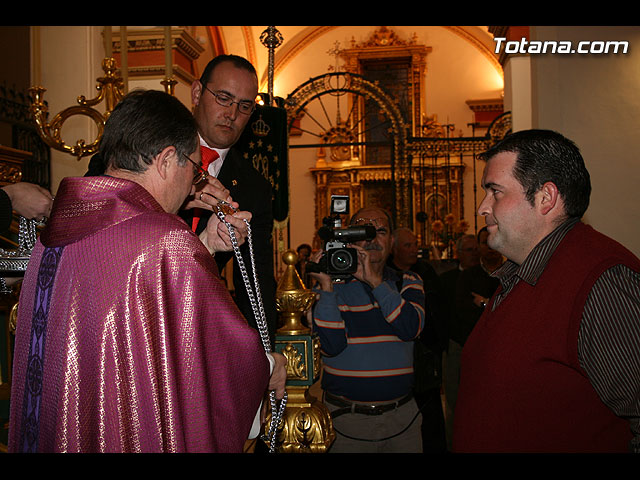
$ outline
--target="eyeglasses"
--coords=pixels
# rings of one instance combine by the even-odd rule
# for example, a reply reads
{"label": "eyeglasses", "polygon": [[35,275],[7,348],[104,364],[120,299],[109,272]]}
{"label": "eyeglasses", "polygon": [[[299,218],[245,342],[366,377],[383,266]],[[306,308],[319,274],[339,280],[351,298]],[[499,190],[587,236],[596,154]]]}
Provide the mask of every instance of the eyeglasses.
{"label": "eyeglasses", "polygon": [[[188,161],[192,163],[197,172],[195,176],[192,181],[192,185],[198,185],[206,181],[209,174],[202,166],[193,161],[190,157],[183,153],[182,154]],[[226,214],[233,214],[238,210],[228,202],[224,200],[219,199],[213,195],[207,192],[201,191],[200,194],[200,200],[202,200],[202,195],[208,195],[216,199],[218,203],[217,202],[216,208]]]}
{"label": "eyeglasses", "polygon": [[350,223],[353,225],[373,225],[376,229],[376,233],[387,233],[387,225],[385,225],[383,218],[365,218],[361,217],[355,219]]}
{"label": "eyeglasses", "polygon": [[353,225],[372,225],[376,227],[377,228],[386,228],[386,225],[384,223],[384,219],[380,218],[365,218],[362,217],[354,219],[351,223]]}
{"label": "eyeglasses", "polygon": [[240,101],[234,101],[232,97],[227,94],[223,93],[218,93],[214,92],[208,88],[204,83],[203,87],[213,95],[215,99],[218,104],[225,107],[229,107],[234,104],[238,104],[238,111],[243,114],[250,115],[254,111],[256,103],[248,100]]}
{"label": "eyeglasses", "polygon": [[209,173],[200,165],[193,161],[190,157],[183,153],[181,154],[190,162],[191,162],[197,172],[194,177],[192,181],[192,185],[197,185],[205,181]]}

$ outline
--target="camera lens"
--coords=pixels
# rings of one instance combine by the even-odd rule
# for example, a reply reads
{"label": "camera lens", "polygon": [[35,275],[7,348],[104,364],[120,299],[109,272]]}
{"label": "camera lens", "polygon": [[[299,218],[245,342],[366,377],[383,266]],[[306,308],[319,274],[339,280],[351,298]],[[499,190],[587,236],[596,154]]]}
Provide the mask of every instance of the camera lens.
{"label": "camera lens", "polygon": [[353,264],[353,257],[351,254],[351,252],[345,249],[338,249],[332,252],[330,260],[331,266],[335,271],[341,272],[349,270]]}

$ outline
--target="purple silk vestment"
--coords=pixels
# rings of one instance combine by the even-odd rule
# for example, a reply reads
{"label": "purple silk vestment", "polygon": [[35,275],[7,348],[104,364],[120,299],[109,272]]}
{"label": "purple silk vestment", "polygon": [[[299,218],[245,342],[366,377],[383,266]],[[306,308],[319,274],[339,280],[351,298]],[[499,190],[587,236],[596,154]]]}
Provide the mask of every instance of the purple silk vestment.
{"label": "purple silk vestment", "polygon": [[153,197],[137,183],[110,177],[65,178],[60,185],[49,221],[34,249],[25,276],[19,302],[12,387],[9,439],[10,452],[241,452],[269,381],[269,365],[257,332],[248,325],[218,275],[215,262],[198,238],[178,216],[166,213]]}

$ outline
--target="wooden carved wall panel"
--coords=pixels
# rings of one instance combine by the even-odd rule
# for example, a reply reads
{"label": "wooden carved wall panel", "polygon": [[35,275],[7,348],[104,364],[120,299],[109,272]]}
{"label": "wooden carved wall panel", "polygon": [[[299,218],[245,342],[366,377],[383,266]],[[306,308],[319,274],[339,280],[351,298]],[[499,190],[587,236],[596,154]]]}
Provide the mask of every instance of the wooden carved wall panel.
{"label": "wooden carved wall panel", "polygon": [[22,171],[25,161],[30,160],[33,155],[29,152],[20,150],[0,145],[0,185],[6,185],[10,183],[16,183],[22,181]]}
{"label": "wooden carved wall panel", "polygon": [[393,211],[393,197],[392,192],[393,186],[391,182],[387,181],[377,181],[375,182],[368,182],[363,185],[363,200],[362,205],[379,207],[387,211]]}

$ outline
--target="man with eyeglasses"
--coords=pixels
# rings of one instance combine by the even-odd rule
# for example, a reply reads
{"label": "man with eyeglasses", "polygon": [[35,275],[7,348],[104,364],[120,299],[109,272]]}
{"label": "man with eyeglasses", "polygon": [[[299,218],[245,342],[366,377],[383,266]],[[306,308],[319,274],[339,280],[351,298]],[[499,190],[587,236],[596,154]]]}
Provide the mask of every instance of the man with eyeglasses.
{"label": "man with eyeglasses", "polygon": [[[276,328],[277,314],[275,303],[276,282],[274,276],[272,241],[271,236],[273,225],[271,185],[234,146],[242,134],[254,111],[258,88],[257,74],[251,63],[242,57],[234,55],[220,55],[211,60],[205,68],[199,80],[193,82],[191,92],[194,116],[197,122],[203,158],[203,165],[209,174],[209,184],[204,187],[206,191],[221,185],[226,188],[241,210],[250,212],[252,216],[250,223],[253,243],[255,265],[269,331],[273,341]],[[233,279],[236,302],[252,327],[257,325],[239,266],[232,252],[218,252],[214,258],[221,273],[229,261],[233,261]],[[212,213],[210,205],[216,201],[208,196],[200,196],[200,186],[192,200],[180,214],[199,235],[206,227],[207,221]],[[249,246],[246,242],[240,249],[246,265],[251,265]],[[211,154],[214,158],[209,164],[206,160]],[[205,207],[201,211],[193,207]]]}
{"label": "man with eyeglasses", "polygon": [[[365,207],[353,215],[349,225],[374,225],[377,235],[371,240],[364,240],[351,245],[357,250],[358,270],[343,283],[334,282],[327,273],[310,273],[318,282],[318,298],[313,311],[314,330],[318,332],[323,356],[322,384],[325,403],[330,410],[337,435],[329,453],[418,453],[422,451],[421,432],[421,416],[412,393],[414,382],[413,354],[414,342],[422,331],[425,321],[425,297],[422,279],[412,271],[400,274],[386,265],[393,243],[391,217],[381,208]],[[314,253],[312,260],[317,263],[323,251]]]}
{"label": "man with eyeglasses", "polygon": [[[270,335],[273,344],[277,321],[275,298],[276,284],[274,274],[272,242],[271,234],[273,226],[272,197],[271,185],[234,146],[241,136],[253,113],[258,90],[258,81],[255,69],[249,61],[242,57],[234,55],[219,55],[208,63],[199,79],[193,82],[191,90],[193,113],[197,123],[202,153],[202,163],[208,176],[196,187],[195,194],[188,197],[179,214],[203,240],[207,229],[207,224],[213,213],[213,205],[230,197],[234,200],[241,211],[251,212],[252,217],[250,224],[253,243],[255,267]],[[223,272],[229,261],[233,261],[234,300],[251,326],[256,327],[256,322],[240,269],[228,242],[219,249],[211,248],[219,272]],[[101,152],[91,158],[87,175],[103,175],[105,167]],[[249,245],[245,242],[240,248],[245,265],[251,265]],[[214,219],[221,237],[225,237],[223,226]]]}
{"label": "man with eyeglasses", "polygon": [[[190,111],[175,98],[161,91],[131,91],[115,108],[106,123],[100,149],[106,164],[106,175],[63,179],[58,189],[51,216],[32,253],[22,287],[17,322],[8,448],[12,452],[242,452],[247,438],[260,432],[260,405],[268,390],[275,390],[277,399],[283,397],[286,378],[285,357],[276,353],[266,354],[257,332],[249,326],[218,275],[210,252],[176,213],[194,191],[194,177],[201,163],[196,123]],[[225,219],[234,223],[243,242],[241,225],[251,214],[230,212]],[[213,221],[208,228],[217,239]]]}

